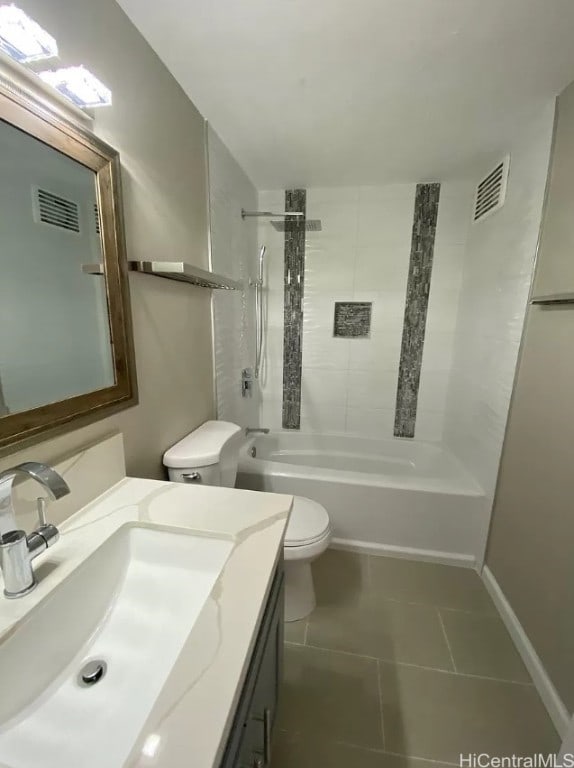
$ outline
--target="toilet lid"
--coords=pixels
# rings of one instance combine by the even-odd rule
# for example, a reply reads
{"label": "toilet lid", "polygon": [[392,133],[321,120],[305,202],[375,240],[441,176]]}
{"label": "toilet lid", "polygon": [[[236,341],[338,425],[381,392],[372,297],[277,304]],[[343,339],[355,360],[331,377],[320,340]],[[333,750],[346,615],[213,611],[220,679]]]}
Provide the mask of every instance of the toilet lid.
{"label": "toilet lid", "polygon": [[306,498],[295,496],[291,513],[285,536],[285,546],[292,547],[310,544],[322,539],[329,530],[329,515],[323,506],[316,502]]}

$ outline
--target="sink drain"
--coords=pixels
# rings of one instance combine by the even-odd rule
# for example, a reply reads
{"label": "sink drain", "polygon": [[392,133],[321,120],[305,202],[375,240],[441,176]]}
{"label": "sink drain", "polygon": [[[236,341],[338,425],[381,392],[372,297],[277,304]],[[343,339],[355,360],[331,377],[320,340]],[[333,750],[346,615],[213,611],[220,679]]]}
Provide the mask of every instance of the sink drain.
{"label": "sink drain", "polygon": [[104,676],[107,670],[107,665],[105,661],[97,659],[99,660],[93,660],[85,664],[79,672],[78,679],[79,684],[83,687],[90,687],[99,682]]}

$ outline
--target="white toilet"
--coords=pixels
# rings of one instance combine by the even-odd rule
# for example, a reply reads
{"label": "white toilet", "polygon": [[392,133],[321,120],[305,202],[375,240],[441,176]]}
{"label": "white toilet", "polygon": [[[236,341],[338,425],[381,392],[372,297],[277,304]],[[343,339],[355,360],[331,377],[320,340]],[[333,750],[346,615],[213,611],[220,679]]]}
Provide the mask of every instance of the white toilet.
{"label": "white toilet", "polygon": [[[324,507],[311,500],[296,496],[285,536],[284,549],[285,573],[285,621],[294,621],[306,617],[316,606],[315,592],[310,563],[327,549],[331,538],[331,532],[328,514]],[[240,448],[244,441],[243,430],[237,425],[221,421],[208,421],[166,451],[162,459],[172,481],[231,487],[235,484]]]}

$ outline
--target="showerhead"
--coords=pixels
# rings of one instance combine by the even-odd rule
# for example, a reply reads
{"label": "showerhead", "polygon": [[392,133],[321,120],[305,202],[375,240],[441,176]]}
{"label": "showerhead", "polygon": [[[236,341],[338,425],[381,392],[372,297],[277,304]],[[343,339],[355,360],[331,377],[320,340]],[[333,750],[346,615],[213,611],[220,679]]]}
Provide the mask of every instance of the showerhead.
{"label": "showerhead", "polygon": [[[300,221],[284,219],[282,220],[273,220],[270,222],[276,231],[281,232],[287,232],[296,230],[300,225]],[[305,231],[312,232],[317,232],[322,231],[322,223],[320,219],[306,219],[304,222]]]}
{"label": "showerhead", "polygon": [[[297,211],[271,212],[272,211],[248,211],[242,208],[241,213],[243,221],[247,218],[261,218],[282,217],[270,222],[277,232],[293,231],[299,226],[301,218],[305,216],[305,212]],[[305,219],[305,231],[317,232],[322,231],[322,222],[318,219]]]}

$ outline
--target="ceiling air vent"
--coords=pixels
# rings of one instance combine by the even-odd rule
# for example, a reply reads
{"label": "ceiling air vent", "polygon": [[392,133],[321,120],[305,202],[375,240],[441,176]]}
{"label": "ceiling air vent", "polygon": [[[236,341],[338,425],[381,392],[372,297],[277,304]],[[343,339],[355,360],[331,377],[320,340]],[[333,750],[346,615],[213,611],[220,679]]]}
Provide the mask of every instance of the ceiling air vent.
{"label": "ceiling air vent", "polygon": [[492,214],[501,208],[505,201],[509,168],[510,160],[510,156],[507,156],[493,168],[479,183],[476,190],[474,209],[474,221],[477,222]]}
{"label": "ceiling air vent", "polygon": [[80,233],[79,205],[76,202],[68,200],[56,194],[41,188],[34,188],[34,218],[38,223],[42,223],[72,232],[76,233]]}

